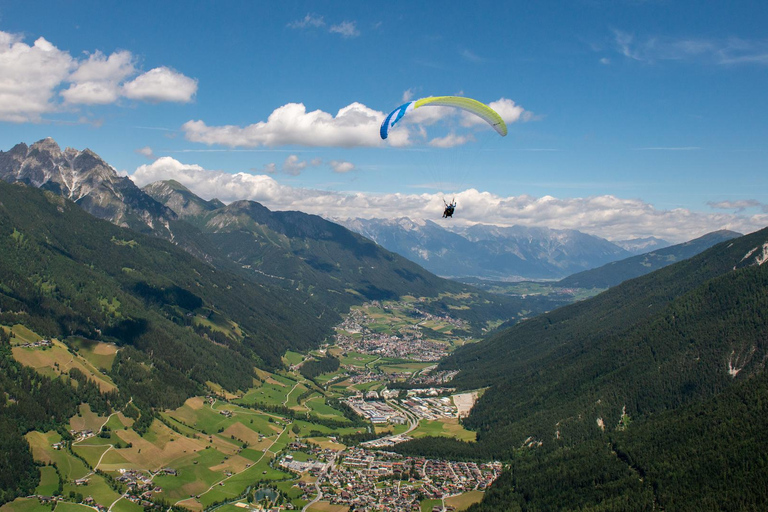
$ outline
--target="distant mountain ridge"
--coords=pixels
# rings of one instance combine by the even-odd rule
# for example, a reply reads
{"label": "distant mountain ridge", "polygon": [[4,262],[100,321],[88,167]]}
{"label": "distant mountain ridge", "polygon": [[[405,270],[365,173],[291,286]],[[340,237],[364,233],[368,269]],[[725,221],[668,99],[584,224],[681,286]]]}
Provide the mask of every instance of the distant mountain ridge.
{"label": "distant mountain ridge", "polygon": [[604,239],[574,230],[560,230],[520,226],[502,227],[487,225],[475,225],[467,228],[451,231],[432,221],[416,221],[406,218],[394,219],[353,219],[339,222],[344,226],[373,240],[388,249],[404,256],[436,274],[447,277],[477,277],[494,280],[559,279],[571,274],[631,256],[632,253]]}
{"label": "distant mountain ridge", "polygon": [[742,236],[742,234],[726,230],[720,230],[681,244],[671,246],[622,260],[609,263],[603,266],[571,275],[557,283],[559,286],[579,288],[608,288],[617,285],[626,280],[648,274],[663,267],[694,256],[721,242]]}
{"label": "distant mountain ridge", "polygon": [[644,238],[640,238],[625,240],[615,240],[611,242],[635,255],[665,248],[673,244],[665,240],[654,237],[646,237]]}

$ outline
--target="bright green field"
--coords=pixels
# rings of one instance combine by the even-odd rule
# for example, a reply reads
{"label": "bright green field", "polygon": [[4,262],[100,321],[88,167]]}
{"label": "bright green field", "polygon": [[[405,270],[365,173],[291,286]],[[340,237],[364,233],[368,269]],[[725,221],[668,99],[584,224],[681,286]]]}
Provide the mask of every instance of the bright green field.
{"label": "bright green field", "polygon": [[[122,499],[116,503],[114,507],[111,508],[112,512],[143,512],[143,508],[139,505],[132,502],[126,499]],[[83,512],[82,510],[78,512]]]}
{"label": "bright green field", "polygon": [[442,505],[442,501],[437,499],[429,499],[427,500],[423,500],[421,503],[421,511],[424,512],[431,512],[434,506],[440,506]]}
{"label": "bright green field", "polygon": [[284,358],[289,365],[294,365],[299,363],[304,360],[304,356],[300,353],[291,351],[287,351]]}
{"label": "bright green field", "polygon": [[315,397],[304,402],[305,405],[321,418],[331,418],[336,420],[348,422],[349,420],[339,411],[325,404],[324,397]]}
{"label": "bright green field", "polygon": [[5,504],[0,508],[0,512],[51,512],[50,505],[43,505],[39,503],[37,499],[19,498],[11,502]]}
{"label": "bright green field", "polygon": [[40,472],[40,482],[34,493],[45,496],[52,496],[57,491],[59,483],[59,479],[55,468],[51,466],[44,466],[39,468]]}

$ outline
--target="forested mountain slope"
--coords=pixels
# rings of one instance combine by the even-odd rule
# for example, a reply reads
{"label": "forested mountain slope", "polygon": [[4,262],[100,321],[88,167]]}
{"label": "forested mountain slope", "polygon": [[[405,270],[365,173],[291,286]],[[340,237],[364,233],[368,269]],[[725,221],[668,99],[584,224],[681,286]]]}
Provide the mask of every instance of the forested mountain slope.
{"label": "forested mountain slope", "polygon": [[[497,491],[527,510],[572,509],[600,504],[604,510],[652,508],[655,504],[677,510],[694,510],[703,503],[711,510],[717,491],[729,477],[748,485],[742,499],[758,504],[768,481],[756,468],[765,464],[765,418],[762,398],[767,389],[764,368],[768,350],[768,250],[768,229],[717,245],[695,257],[614,287],[594,298],[521,323],[482,342],[457,351],[441,367],[462,369],[454,383],[465,388],[490,386],[464,424],[478,430],[478,445],[437,444],[425,439],[402,447],[403,451],[452,452],[511,458],[514,470],[496,485]],[[716,425],[727,420],[739,433]]]}
{"label": "forested mountain slope", "polygon": [[558,286],[581,288],[609,288],[627,280],[642,276],[664,267],[691,257],[721,242],[738,237],[743,235],[732,231],[723,230],[710,233],[690,241],[610,263],[597,268],[577,273],[567,277],[558,282]]}
{"label": "forested mountain slope", "polygon": [[[240,276],[209,266],[169,242],[121,228],[95,218],[64,198],[24,186],[0,183],[0,303],[2,324],[24,323],[44,335],[64,337],[74,335],[109,340],[152,354],[158,365],[165,366],[184,383],[169,395],[184,394],[193,384],[211,380],[231,389],[250,384],[250,370],[254,364],[280,364],[279,357],[290,347],[301,349],[316,345],[339,318],[334,312],[300,294],[243,280]],[[218,333],[204,327],[213,323],[224,327]]]}

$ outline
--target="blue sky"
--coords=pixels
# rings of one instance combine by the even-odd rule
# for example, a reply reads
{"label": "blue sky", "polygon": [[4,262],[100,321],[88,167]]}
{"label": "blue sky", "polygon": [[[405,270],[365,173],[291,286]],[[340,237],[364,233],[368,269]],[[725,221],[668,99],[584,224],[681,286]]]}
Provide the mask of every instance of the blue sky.
{"label": "blue sky", "polygon": [[[63,147],[89,148],[141,184],[153,179],[175,177],[204,197],[257,199],[273,209],[292,208],[335,216],[438,217],[443,194],[458,195],[457,223],[483,222],[573,228],[615,239],[654,235],[677,241],[725,227],[746,232],[768,225],[768,7],[762,2],[601,1],[545,2],[120,2],[33,2],[0,0],[0,150],[51,136]],[[464,95],[505,108],[510,133],[504,139],[449,112],[435,111],[435,119],[400,125],[402,140],[397,146],[377,140],[380,118],[404,101],[430,95]]]}

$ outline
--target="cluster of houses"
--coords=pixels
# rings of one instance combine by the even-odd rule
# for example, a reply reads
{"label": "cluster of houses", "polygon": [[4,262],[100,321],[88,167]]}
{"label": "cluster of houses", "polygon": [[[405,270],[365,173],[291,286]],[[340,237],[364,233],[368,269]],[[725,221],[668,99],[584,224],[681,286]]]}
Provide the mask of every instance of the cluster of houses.
{"label": "cluster of houses", "polygon": [[[78,442],[96,436],[92,429],[84,429],[82,430],[71,430],[69,431],[73,438],[74,438],[74,442]],[[54,444],[54,448],[59,449],[61,448],[57,448]]]}
{"label": "cluster of houses", "polygon": [[24,343],[16,345],[23,348],[33,348],[52,347],[52,342],[48,339],[42,339],[37,341]]}
{"label": "cluster of houses", "polygon": [[341,334],[336,336],[336,343],[342,350],[377,355],[384,357],[414,359],[420,361],[437,361],[448,354],[448,345],[423,339],[421,331],[411,330],[405,332],[401,329],[400,335],[394,335],[370,332],[366,328],[362,333],[362,337],[358,338]]}
{"label": "cluster of houses", "polygon": [[331,503],[350,507],[354,509],[402,511],[419,510],[421,501],[425,499],[438,499],[474,490],[483,490],[499,476],[502,466],[497,462],[482,464],[436,460],[414,457],[404,457],[398,454],[382,451],[372,451],[361,448],[350,448],[340,453],[339,462],[328,475],[324,496],[328,496]]}
{"label": "cluster of houses", "polygon": [[[457,328],[466,328],[466,321],[446,316],[436,316],[409,305],[387,304],[381,304],[377,300],[363,305],[361,309],[353,309],[337,329],[336,344],[344,350],[378,355],[386,357],[415,359],[421,361],[436,361],[447,355],[449,347],[445,344],[423,339],[423,332],[419,326],[424,323],[432,321],[450,325]],[[377,307],[387,311],[408,309],[408,316],[419,318],[419,325],[407,325],[399,327],[396,334],[373,333],[367,326],[377,320],[368,316],[365,311],[366,306]],[[362,334],[362,336],[350,336],[349,334]]]}

